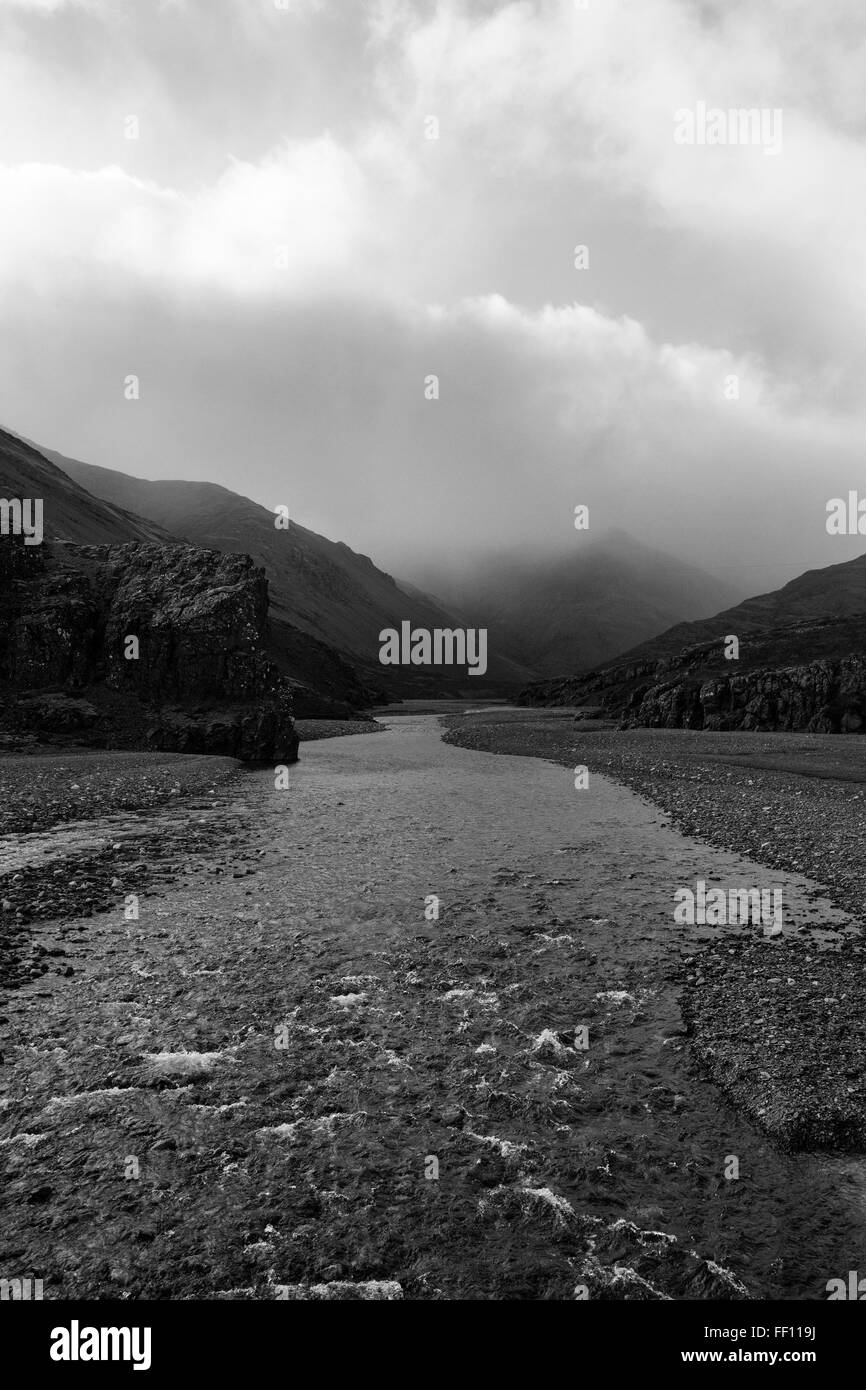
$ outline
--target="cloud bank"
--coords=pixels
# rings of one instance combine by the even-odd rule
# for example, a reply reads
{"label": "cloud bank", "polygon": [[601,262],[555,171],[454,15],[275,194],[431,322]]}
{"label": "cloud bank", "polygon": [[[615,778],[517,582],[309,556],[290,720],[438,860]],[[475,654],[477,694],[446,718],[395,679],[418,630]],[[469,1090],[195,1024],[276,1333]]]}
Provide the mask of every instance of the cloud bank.
{"label": "cloud bank", "polygon": [[[825,536],[825,499],[857,486],[863,420],[865,148],[864,31],[857,5],[747,4],[621,3],[400,3],[276,5],[194,0],[146,8],[129,3],[9,4],[0,2],[0,284],[7,330],[0,348],[0,419],[48,446],[149,477],[208,477],[290,512],[406,575],[490,550],[567,548],[574,504],[588,502],[594,524],[617,526],[719,572],[745,571],[744,592],[767,588],[808,565],[848,558],[857,548]],[[783,110],[784,146],[771,160],[757,147],[680,145],[673,138],[675,110],[699,103]],[[142,399],[127,403],[122,380],[139,375]]]}

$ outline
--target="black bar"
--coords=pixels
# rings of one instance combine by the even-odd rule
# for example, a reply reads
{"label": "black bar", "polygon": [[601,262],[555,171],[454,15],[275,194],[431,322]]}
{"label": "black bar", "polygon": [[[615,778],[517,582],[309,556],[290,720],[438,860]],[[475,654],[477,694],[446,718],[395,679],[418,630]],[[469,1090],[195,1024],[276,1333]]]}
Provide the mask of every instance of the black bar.
{"label": "black bar", "polygon": [[[476,1360],[489,1378],[499,1349],[507,1370],[517,1370],[518,1358],[530,1357],[536,1376],[545,1375],[558,1359],[584,1375],[592,1363],[613,1373],[637,1371],[651,1378],[679,1368],[688,1376],[716,1366],[731,1372],[736,1366],[762,1366],[768,1370],[803,1367],[822,1377],[849,1369],[862,1347],[864,1320],[860,1311],[831,1302],[759,1302],[577,1301],[574,1306],[492,1305],[481,1299],[469,1303],[439,1302],[435,1309],[407,1301],[371,1308],[323,1302],[179,1301],[6,1302],[0,1306],[4,1359],[63,1384],[71,1376],[128,1375],[157,1384],[172,1383],[179,1374],[212,1374],[221,1380],[273,1367],[288,1383],[331,1378],[338,1372],[360,1376],[400,1373],[401,1382],[439,1371],[449,1378]],[[129,1360],[54,1360],[50,1350],[91,1350],[91,1328],[130,1329]],[[150,1329],[149,1365],[134,1372],[132,1355],[143,1361],[148,1351],[143,1329]],[[119,1353],[128,1349],[125,1338],[116,1339]],[[114,1343],[108,1336],[104,1348],[110,1356]],[[69,1343],[55,1329],[69,1333]]]}

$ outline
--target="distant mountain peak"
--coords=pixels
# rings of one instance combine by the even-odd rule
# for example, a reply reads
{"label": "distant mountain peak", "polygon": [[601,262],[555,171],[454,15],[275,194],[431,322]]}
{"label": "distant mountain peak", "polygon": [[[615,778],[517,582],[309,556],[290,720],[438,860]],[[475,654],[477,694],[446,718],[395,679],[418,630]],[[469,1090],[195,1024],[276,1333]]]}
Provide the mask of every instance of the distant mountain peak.
{"label": "distant mountain peak", "polygon": [[[153,482],[92,465],[49,451],[49,456],[79,484],[105,502],[134,511],[195,545],[248,554],[268,573],[272,628],[284,637],[287,629],[304,634],[348,660],[368,685],[419,694],[458,694],[461,680],[468,688],[479,683],[465,680],[465,672],[443,668],[383,668],[379,661],[379,632],[408,620],[425,629],[460,627],[460,619],[419,589],[404,590],[368,556],[357,552],[343,541],[332,541],[292,520],[288,530],[276,530],[273,511],[216,483],[172,480]],[[486,683],[489,689],[515,690],[536,672],[532,666],[511,660],[503,651],[490,653]],[[296,636],[283,644],[297,656],[299,644]]]}

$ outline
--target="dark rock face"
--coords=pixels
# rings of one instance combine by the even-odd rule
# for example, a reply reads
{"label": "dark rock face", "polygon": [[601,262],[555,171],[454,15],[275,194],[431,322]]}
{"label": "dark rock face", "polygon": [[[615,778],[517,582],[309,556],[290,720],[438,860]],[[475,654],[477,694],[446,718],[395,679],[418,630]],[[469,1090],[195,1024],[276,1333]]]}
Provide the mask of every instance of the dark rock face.
{"label": "dark rock face", "polygon": [[[45,738],[67,737],[95,745],[231,755],[249,761],[292,761],[297,757],[290,684],[268,660],[263,649],[267,634],[268,581],[247,556],[177,546],[137,543],[108,546],[80,546],[59,542],[26,548],[5,541],[0,548],[0,686],[4,699],[3,722],[9,727]],[[137,638],[138,656],[128,659],[129,638]]]}
{"label": "dark rock face", "polygon": [[866,656],[852,655],[836,661],[822,660],[801,666],[777,670],[759,670],[729,677],[719,677],[703,682],[686,679],[650,687],[639,698],[639,702],[624,714],[626,724],[656,727],[677,727],[716,730],[780,730],[822,733],[847,733],[861,731],[866,725]]}
{"label": "dark rock face", "polygon": [[866,615],[853,615],[839,620],[820,620],[784,628],[751,632],[742,639],[739,660],[724,660],[724,638],[687,648],[675,654],[611,664],[580,677],[537,683],[520,694],[521,705],[597,705],[627,726],[760,731],[784,730],[823,733],[852,733],[866,731],[866,633]]}

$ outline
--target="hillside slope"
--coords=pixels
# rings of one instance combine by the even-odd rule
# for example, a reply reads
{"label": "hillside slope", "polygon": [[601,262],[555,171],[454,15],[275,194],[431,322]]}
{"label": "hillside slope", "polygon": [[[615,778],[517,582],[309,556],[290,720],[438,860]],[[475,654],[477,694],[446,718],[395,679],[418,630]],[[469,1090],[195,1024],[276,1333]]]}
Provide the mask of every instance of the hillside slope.
{"label": "hillside slope", "polygon": [[[754,597],[707,620],[681,624],[583,675],[533,683],[518,697],[524,704],[596,706],[630,724],[661,727],[791,729],[831,732],[857,732],[866,725],[866,555],[845,563],[807,572],[776,591]],[[738,638],[738,655],[732,660],[725,655],[728,637]]]}
{"label": "hillside slope", "polygon": [[547,675],[565,676],[588,670],[686,618],[702,617],[735,598],[735,591],[722,581],[667,554],[643,545],[625,532],[614,531],[596,540],[576,540],[573,553],[535,560],[507,556],[488,561],[470,572],[449,595],[494,637],[519,660]]}
{"label": "hillside slope", "polygon": [[152,482],[74,460],[49,450],[48,455],[85,489],[115,506],[137,511],[196,545],[250,555],[269,577],[273,627],[286,623],[343,653],[368,682],[395,694],[455,694],[459,689],[474,697],[487,689],[517,688],[535,673],[534,667],[512,661],[498,652],[491,632],[487,676],[467,678],[465,670],[383,667],[379,662],[379,632],[408,620],[419,628],[460,627],[462,620],[419,591],[404,589],[369,559],[292,521],[287,530],[276,529],[273,512],[219,485],[205,482],[173,481]]}
{"label": "hillside slope", "polygon": [[781,630],[816,621],[840,619],[866,613],[866,554],[846,562],[804,572],[778,590],[749,598],[706,619],[675,624],[659,635],[629,649],[609,664],[622,665],[645,659],[658,659],[730,634],[745,636],[779,630],[781,639]]}
{"label": "hillside slope", "polygon": [[[137,515],[121,497],[97,497],[84,482],[72,478],[59,464],[60,454],[50,459],[33,444],[10,431],[0,430],[0,497],[42,499],[45,541],[58,540],[88,545],[115,544],[136,541],[176,546],[181,539],[156,521]],[[311,717],[332,714],[344,716],[375,699],[375,694],[336,650],[284,621],[275,620],[271,612],[264,634],[270,656],[293,684],[298,716]]]}
{"label": "hillside slope", "polygon": [[121,505],[106,499],[98,499],[36,448],[12,433],[0,429],[0,497],[42,499],[45,538],[69,541],[81,544],[107,544],[134,541],[169,543],[174,539],[160,524],[134,514]]}

